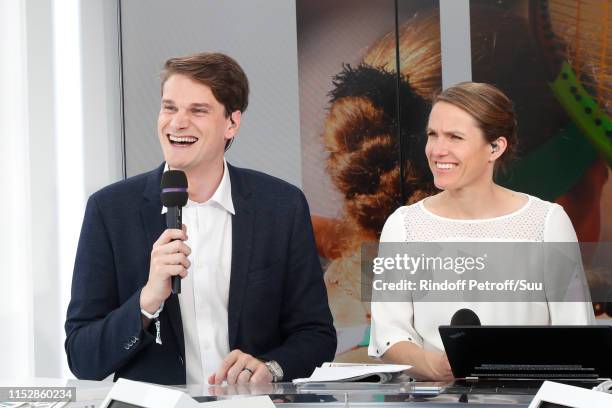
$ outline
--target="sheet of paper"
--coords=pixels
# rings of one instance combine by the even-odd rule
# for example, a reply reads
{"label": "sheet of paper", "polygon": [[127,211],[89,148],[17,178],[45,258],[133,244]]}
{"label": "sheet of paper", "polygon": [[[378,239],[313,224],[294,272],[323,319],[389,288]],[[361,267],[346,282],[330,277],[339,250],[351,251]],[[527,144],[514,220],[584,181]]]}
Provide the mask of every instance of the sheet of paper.
{"label": "sheet of paper", "polygon": [[269,396],[255,396],[257,397],[233,398],[228,400],[216,401],[200,403],[201,406],[207,408],[242,408],[246,407],[253,408],[276,408]]}
{"label": "sheet of paper", "polygon": [[321,367],[317,367],[313,373],[309,378],[294,379],[293,383],[319,382],[334,381],[338,381],[380,373],[397,373],[411,368],[413,366],[407,365],[373,364],[358,364],[336,363],[324,363]]}

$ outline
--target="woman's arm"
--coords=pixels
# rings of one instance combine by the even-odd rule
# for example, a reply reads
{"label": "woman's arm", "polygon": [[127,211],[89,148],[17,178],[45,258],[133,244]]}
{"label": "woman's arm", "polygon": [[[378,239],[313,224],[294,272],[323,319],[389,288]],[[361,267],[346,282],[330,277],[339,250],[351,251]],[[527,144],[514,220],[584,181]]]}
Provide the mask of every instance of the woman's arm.
{"label": "woman's arm", "polygon": [[406,341],[402,341],[391,346],[381,358],[385,363],[396,364],[404,364],[414,366],[407,373],[412,377],[421,380],[444,381],[450,381],[454,378],[450,366],[447,356],[444,352],[426,350],[416,344]]}
{"label": "woman's arm", "polygon": [[[559,250],[563,250],[565,256],[574,260],[577,266],[575,275],[568,287],[568,299],[550,299],[548,304],[550,316],[550,324],[555,325],[584,325],[595,324],[595,317],[588,286],[584,273],[579,245],[576,234],[571,221],[567,214],[561,206],[555,204],[546,218],[544,237],[544,242],[556,242],[559,246]],[[585,301],[571,301],[582,299]]]}

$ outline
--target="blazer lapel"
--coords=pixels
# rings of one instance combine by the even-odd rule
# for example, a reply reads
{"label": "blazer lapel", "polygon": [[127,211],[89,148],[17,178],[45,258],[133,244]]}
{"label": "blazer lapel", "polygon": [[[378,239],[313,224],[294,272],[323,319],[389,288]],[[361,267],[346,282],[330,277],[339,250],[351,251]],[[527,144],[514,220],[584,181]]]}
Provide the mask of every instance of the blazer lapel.
{"label": "blazer lapel", "polygon": [[239,170],[228,164],[231,184],[232,196],[235,212],[232,221],[232,238],[231,271],[228,307],[228,333],[230,350],[236,348],[237,337],[240,315],[242,308],[246,288],[248,268],[250,257],[254,218],[253,210],[248,201],[248,197],[250,194],[250,189],[241,175]]}
{"label": "blazer lapel", "polygon": [[[166,228],[165,216],[161,214],[162,206],[160,194],[161,175],[165,166],[163,165],[149,174],[145,189],[143,193],[143,204],[141,208],[141,216],[143,225],[147,239],[147,247],[150,251],[153,245]],[[179,303],[177,295],[173,294],[165,301],[164,308],[164,313],[167,313],[167,318],[178,343],[181,356],[185,360],[185,346],[183,329]]]}

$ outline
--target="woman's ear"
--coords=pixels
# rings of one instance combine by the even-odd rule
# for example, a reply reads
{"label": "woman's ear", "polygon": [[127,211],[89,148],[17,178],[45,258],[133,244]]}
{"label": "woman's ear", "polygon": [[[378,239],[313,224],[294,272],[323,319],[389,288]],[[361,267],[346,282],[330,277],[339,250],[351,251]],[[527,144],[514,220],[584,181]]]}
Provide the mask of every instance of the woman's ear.
{"label": "woman's ear", "polygon": [[497,139],[490,143],[491,147],[491,155],[489,161],[492,162],[498,159],[505,151],[507,147],[507,139],[503,136],[501,136],[497,138]]}

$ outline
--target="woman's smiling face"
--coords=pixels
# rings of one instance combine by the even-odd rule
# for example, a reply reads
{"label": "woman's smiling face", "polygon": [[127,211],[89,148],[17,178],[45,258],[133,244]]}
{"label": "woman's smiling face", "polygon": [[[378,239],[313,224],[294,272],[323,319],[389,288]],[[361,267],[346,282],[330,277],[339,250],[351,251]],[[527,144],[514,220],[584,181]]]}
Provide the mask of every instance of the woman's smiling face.
{"label": "woman's smiling face", "polygon": [[444,190],[455,190],[480,183],[492,182],[493,176],[494,162],[492,158],[495,148],[485,138],[475,119],[467,112],[449,103],[440,101],[433,106],[429,118],[427,129],[427,141],[425,152],[437,188]]}

